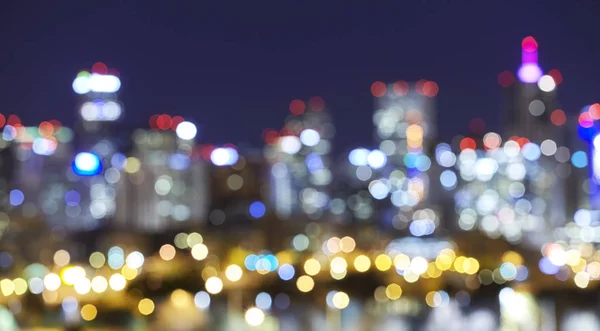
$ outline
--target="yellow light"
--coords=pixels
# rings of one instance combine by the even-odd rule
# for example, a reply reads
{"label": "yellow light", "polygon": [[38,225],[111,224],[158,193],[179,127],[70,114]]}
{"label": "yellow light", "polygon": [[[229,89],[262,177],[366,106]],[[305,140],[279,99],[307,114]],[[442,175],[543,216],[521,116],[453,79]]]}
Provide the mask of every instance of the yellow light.
{"label": "yellow light", "polygon": [[335,293],[332,299],[333,305],[335,308],[340,309],[344,309],[349,306],[350,300],[349,295],[345,293],[340,291]]}
{"label": "yellow light", "polygon": [[584,259],[580,258],[577,264],[571,266],[571,270],[572,269],[574,273],[582,272],[585,271],[587,263]]}
{"label": "yellow light", "polygon": [[90,321],[94,320],[97,316],[97,308],[93,305],[89,304],[85,304],[81,309],[80,314],[82,319],[86,321]]}
{"label": "yellow light", "polygon": [[[42,297],[45,303],[51,304],[56,302],[58,298],[58,292],[56,291],[43,291],[42,293]],[[59,283],[60,285],[60,281],[59,279]]]}
{"label": "yellow light", "polygon": [[347,273],[347,270],[345,269],[344,268],[343,272],[337,273],[332,270],[330,270],[330,275],[331,275],[333,279],[340,280],[346,277]]}
{"label": "yellow light", "polygon": [[438,255],[439,256],[443,255],[449,257],[452,263],[456,257],[456,253],[451,249],[449,248],[445,248],[440,251]]}
{"label": "yellow light", "polygon": [[474,258],[469,258],[465,259],[462,266],[465,273],[472,275],[476,274],[478,271],[480,266],[478,261]]}
{"label": "yellow light", "polygon": [[394,283],[389,285],[385,288],[385,293],[388,299],[392,300],[396,300],[400,298],[402,294],[402,290],[400,286],[400,285]]}
{"label": "yellow light", "polygon": [[574,278],[574,281],[577,287],[581,288],[585,288],[588,286],[589,282],[589,274],[585,272],[580,272],[576,274]]}
{"label": "yellow light", "polygon": [[14,280],[13,281],[15,289],[15,294],[20,295],[22,295],[27,292],[28,288],[27,280],[26,282],[23,278],[18,278]]}
{"label": "yellow light", "polygon": [[77,280],[74,285],[74,288],[77,293],[83,295],[88,293],[91,289],[91,281],[87,278],[84,277]]}
{"label": "yellow light", "polygon": [[518,253],[513,251],[508,251],[503,254],[502,259],[503,263],[509,262],[516,266],[521,265],[523,264],[523,260],[522,256]]}
{"label": "yellow light", "polygon": [[405,271],[403,276],[406,281],[410,283],[414,283],[419,280],[420,275],[416,273],[411,270],[406,270],[408,271]]}
{"label": "yellow light", "polygon": [[354,265],[355,269],[359,272],[365,272],[369,270],[371,266],[371,262],[369,258],[364,255],[360,255],[356,257],[354,261]]}
{"label": "yellow light", "polygon": [[307,260],[304,264],[304,269],[306,273],[307,274],[311,276],[317,275],[321,270],[321,266],[318,260],[317,260],[313,258]]}
{"label": "yellow light", "polygon": [[153,313],[155,308],[155,304],[154,303],[151,299],[145,298],[141,300],[140,300],[138,304],[138,309],[141,314],[145,316],[147,316]]}
{"label": "yellow light", "polygon": [[409,257],[407,255],[403,254],[398,254],[394,259],[394,264],[395,268],[401,270],[405,270],[409,267],[410,263],[411,262]]}
{"label": "yellow light", "polygon": [[125,172],[130,173],[135,173],[139,171],[141,167],[141,163],[140,160],[134,157],[129,157],[126,159],[126,163],[124,168]]}
{"label": "yellow light", "polygon": [[220,278],[216,277],[212,277],[208,278],[205,284],[205,287],[207,291],[211,294],[217,294],[221,292],[223,288],[223,283]]}
{"label": "yellow light", "polygon": [[592,278],[600,278],[600,263],[596,261],[592,262],[587,266],[587,271]]}
{"label": "yellow light", "polygon": [[82,268],[78,266],[74,267],[68,267],[63,269],[61,273],[61,277],[64,284],[67,285],[71,286],[75,284],[79,279],[84,278],[85,278],[86,274],[85,270]]}
{"label": "yellow light", "polygon": [[263,311],[258,308],[254,307],[249,309],[248,309],[245,314],[245,319],[248,324],[255,327],[259,326],[263,323],[265,319],[265,315]]}
{"label": "yellow light", "polygon": [[106,279],[102,276],[97,276],[92,279],[91,283],[91,287],[94,292],[98,293],[102,293],[106,291],[108,287],[108,283]]}
{"label": "yellow light", "polygon": [[207,247],[203,244],[197,244],[192,247],[191,253],[193,258],[197,260],[203,260],[207,257],[208,253],[209,252]]}
{"label": "yellow light", "polygon": [[195,232],[190,234],[187,237],[187,244],[189,247],[193,247],[198,244],[202,244],[203,242],[203,236],[198,233]]}
{"label": "yellow light", "polygon": [[165,244],[160,248],[159,253],[160,256],[163,260],[168,261],[173,260],[176,254],[176,250],[175,247],[169,244]]}
{"label": "yellow light", "polygon": [[387,293],[387,288],[383,286],[380,286],[376,288],[374,292],[374,297],[377,302],[384,302],[388,300]]}
{"label": "yellow light", "polygon": [[428,265],[428,268],[426,273],[429,277],[434,278],[441,276],[442,272],[437,266],[438,265],[434,262],[430,262]]}
{"label": "yellow light", "polygon": [[335,257],[330,263],[330,268],[332,272],[337,273],[343,273],[346,271],[347,267],[347,263],[345,259],[341,257]]}
{"label": "yellow light", "polygon": [[173,291],[170,297],[171,300],[176,307],[183,308],[194,304],[192,296],[187,292],[183,290],[179,289],[178,289],[174,291]]}
{"label": "yellow light", "polygon": [[105,255],[99,252],[95,252],[91,254],[89,260],[90,264],[92,267],[97,269],[103,267],[106,262],[106,260]]}
{"label": "yellow light", "polygon": [[457,272],[462,273],[465,271],[463,267],[466,259],[466,257],[462,256],[460,256],[456,258],[454,262],[454,267]]}
{"label": "yellow light", "polygon": [[346,236],[340,240],[340,247],[343,252],[348,253],[353,252],[356,246],[355,240],[351,237]]}
{"label": "yellow light", "polygon": [[109,282],[109,287],[115,291],[120,291],[124,289],[126,285],[126,280],[124,276],[120,274],[114,274],[110,277]]}
{"label": "yellow light", "polygon": [[389,270],[392,264],[392,260],[389,256],[384,254],[381,254],[376,257],[375,261],[375,265],[377,269],[381,271],[385,271]]}
{"label": "yellow light", "polygon": [[314,281],[310,276],[304,275],[297,279],[297,283],[296,284],[298,289],[302,292],[306,293],[311,291],[314,287]]}
{"label": "yellow light", "polygon": [[60,288],[61,283],[61,279],[58,275],[53,273],[48,273],[44,278],[44,285],[47,290],[51,291],[55,291]]}
{"label": "yellow light", "polygon": [[70,263],[70,255],[67,251],[63,250],[59,250],[55,252],[53,259],[55,264],[62,267]]}
{"label": "yellow light", "polygon": [[125,278],[127,280],[131,280],[135,279],[138,275],[139,274],[137,269],[135,269],[131,268],[126,265],[122,267],[121,273]]}
{"label": "yellow light", "polygon": [[231,265],[226,268],[226,275],[227,279],[233,282],[237,282],[241,279],[243,275],[243,271],[241,267],[237,265]]}
{"label": "yellow light", "polygon": [[202,277],[205,281],[212,277],[216,277],[218,275],[218,271],[213,267],[211,266],[205,267],[202,271],[201,275]]}
{"label": "yellow light", "polygon": [[418,257],[414,257],[410,262],[410,266],[409,264],[410,271],[418,275],[420,275],[426,272],[428,268],[428,261],[424,258],[420,256],[416,256]]}
{"label": "yellow light", "polygon": [[438,255],[438,256],[435,263],[437,268],[443,271],[446,270],[450,269],[450,268],[452,265],[453,260],[450,256],[443,254],[445,255]]}
{"label": "yellow light", "polygon": [[0,289],[3,295],[5,296],[9,296],[13,294],[15,290],[15,286],[13,282],[9,279],[2,279],[0,282]]}
{"label": "yellow light", "polygon": [[438,299],[435,297],[440,295],[435,291],[431,291],[429,292],[428,292],[425,298],[425,300],[428,306],[433,307],[437,307],[439,304],[436,299]]}

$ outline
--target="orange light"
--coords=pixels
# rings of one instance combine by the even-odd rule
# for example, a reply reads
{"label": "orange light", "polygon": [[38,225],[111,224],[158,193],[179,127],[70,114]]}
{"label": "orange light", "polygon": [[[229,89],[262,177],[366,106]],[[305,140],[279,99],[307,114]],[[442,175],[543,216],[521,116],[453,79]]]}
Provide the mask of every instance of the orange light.
{"label": "orange light", "polygon": [[591,105],[588,111],[591,117],[595,120],[596,120],[600,119],[600,104],[596,103],[592,105]]}
{"label": "orange light", "polygon": [[522,138],[518,138],[516,141],[520,147],[522,147],[526,144],[530,142],[530,140],[524,137],[520,137]]}
{"label": "orange light", "polygon": [[54,132],[54,128],[52,124],[49,122],[45,121],[39,124],[38,131],[41,136],[46,137],[51,136]]}

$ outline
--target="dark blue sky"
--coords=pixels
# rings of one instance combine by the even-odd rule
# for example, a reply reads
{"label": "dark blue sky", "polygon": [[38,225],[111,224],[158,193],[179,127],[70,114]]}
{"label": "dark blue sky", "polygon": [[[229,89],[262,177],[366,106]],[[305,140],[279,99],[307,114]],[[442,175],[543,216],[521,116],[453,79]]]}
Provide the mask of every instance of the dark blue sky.
{"label": "dark blue sky", "polygon": [[592,0],[496,1],[441,0],[361,2],[338,1],[219,1],[219,5],[203,5],[209,1],[38,1],[0,0],[0,113],[18,113],[27,125],[54,118],[71,124],[75,116],[76,98],[70,86],[77,72],[100,60],[120,70],[123,84],[120,95],[126,107],[126,122],[146,126],[148,117],[155,113],[177,114],[195,120],[202,128],[202,141],[233,142],[248,141],[258,146],[262,129],[269,127],[279,128],[288,112],[288,104],[293,99],[321,95],[331,110],[338,130],[336,145],[342,148],[370,144],[373,130],[371,121],[373,102],[369,89],[373,81],[418,80],[422,77],[439,83],[438,114],[441,136],[446,137],[467,131],[469,119],[483,117],[492,129],[496,129],[502,107],[502,92],[497,83],[497,73],[507,69],[515,72],[520,60],[520,43],[523,37],[533,35],[538,39],[541,64],[545,71],[555,68],[562,70],[565,81],[560,87],[560,101],[567,112],[575,112],[586,103],[600,101],[600,45],[598,41],[600,4]]}

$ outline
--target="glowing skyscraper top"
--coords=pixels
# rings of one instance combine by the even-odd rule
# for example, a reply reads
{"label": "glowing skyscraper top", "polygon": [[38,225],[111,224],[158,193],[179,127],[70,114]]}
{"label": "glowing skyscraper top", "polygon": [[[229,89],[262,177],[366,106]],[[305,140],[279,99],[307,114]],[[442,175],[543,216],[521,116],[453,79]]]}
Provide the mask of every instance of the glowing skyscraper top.
{"label": "glowing skyscraper top", "polygon": [[538,64],[538,55],[537,51],[538,45],[536,41],[533,37],[529,36],[524,39],[522,43],[522,64],[518,71],[518,76],[521,82],[526,83],[537,83],[543,74],[542,70]]}

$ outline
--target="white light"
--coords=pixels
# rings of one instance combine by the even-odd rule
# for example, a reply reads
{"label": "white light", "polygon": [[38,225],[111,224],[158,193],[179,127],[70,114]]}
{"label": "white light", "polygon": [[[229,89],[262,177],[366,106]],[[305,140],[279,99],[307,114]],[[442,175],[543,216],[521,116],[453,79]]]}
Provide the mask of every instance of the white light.
{"label": "white light", "polygon": [[368,154],[367,161],[369,166],[374,169],[378,169],[382,167],[386,164],[387,160],[387,156],[382,151],[378,150],[373,150]]}
{"label": "white light", "polygon": [[119,274],[114,274],[110,277],[109,282],[109,287],[115,291],[119,291],[124,289],[126,285],[126,280],[123,275]]}
{"label": "white light", "polygon": [[364,166],[368,165],[368,158],[370,151],[364,148],[358,148],[356,149],[355,149],[350,152],[348,157],[351,164],[355,166]]}
{"label": "white light", "polygon": [[556,84],[552,76],[547,75],[543,75],[538,82],[538,86],[541,90],[545,92],[549,92],[553,91],[556,87]]}
{"label": "white light", "polygon": [[118,103],[111,101],[105,103],[101,102],[87,102],[82,105],[80,109],[80,114],[83,119],[87,121],[114,121],[120,118],[122,112],[121,107]]}
{"label": "white light", "polygon": [[226,166],[235,164],[238,160],[239,156],[236,150],[230,147],[223,148],[217,148],[211,152],[211,160],[214,165],[219,166]]}
{"label": "white light", "polygon": [[598,135],[596,135],[593,140],[593,144],[595,149],[599,149],[600,147],[600,134]]}
{"label": "white light", "polygon": [[133,269],[137,269],[143,266],[144,262],[144,257],[142,253],[136,251],[129,254],[126,259],[126,264],[129,268]]}
{"label": "white light", "polygon": [[102,108],[102,118],[103,120],[112,121],[117,120],[120,116],[122,111],[120,105],[117,103],[112,101],[108,101],[110,102],[105,103]]}
{"label": "white light", "polygon": [[426,272],[428,267],[428,262],[425,258],[418,256],[414,258],[413,258],[411,262],[409,267],[411,271],[419,275],[420,275]]}
{"label": "white light", "polygon": [[177,127],[176,128],[176,133],[179,138],[185,140],[190,140],[194,139],[197,133],[197,128],[193,123],[186,121],[179,123]]}
{"label": "white light", "polygon": [[120,89],[121,83],[119,78],[115,76],[111,75],[92,74],[91,76],[85,76],[77,77],[73,82],[73,89],[76,93],[81,94],[85,94],[90,92],[109,93],[115,93]]}
{"label": "white light", "polygon": [[320,134],[316,131],[312,129],[307,129],[303,131],[302,131],[300,135],[300,139],[303,144],[307,146],[315,146],[319,143],[320,139]]}
{"label": "white light", "polygon": [[43,281],[46,289],[50,291],[54,291],[58,289],[60,287],[61,281],[60,277],[57,274],[51,273],[45,276]]}
{"label": "white light", "polygon": [[259,326],[264,322],[265,318],[263,311],[259,309],[254,307],[255,308],[250,308],[245,314],[245,319],[248,324],[252,326]]}
{"label": "white light", "polygon": [[295,154],[299,152],[302,146],[299,138],[295,136],[283,136],[279,141],[279,145],[282,151],[288,154]]}

